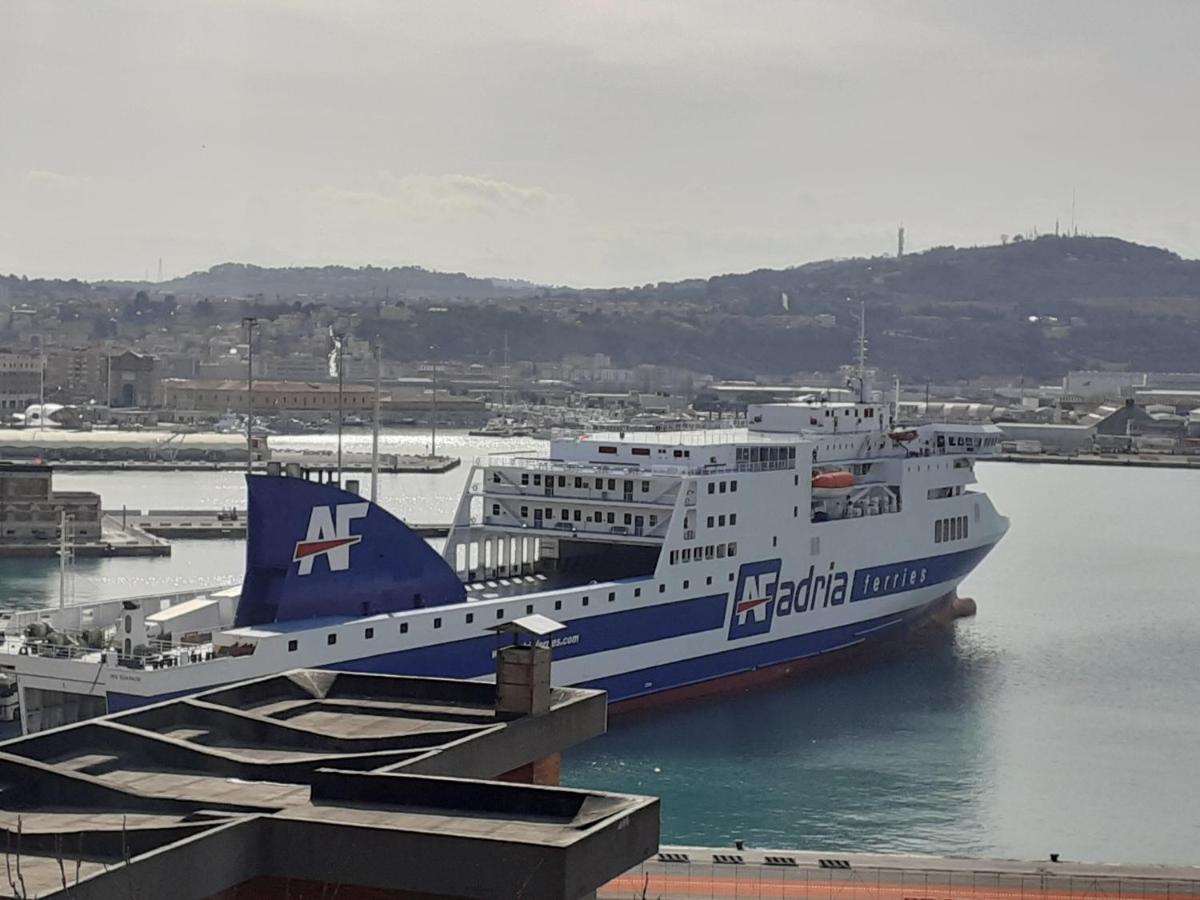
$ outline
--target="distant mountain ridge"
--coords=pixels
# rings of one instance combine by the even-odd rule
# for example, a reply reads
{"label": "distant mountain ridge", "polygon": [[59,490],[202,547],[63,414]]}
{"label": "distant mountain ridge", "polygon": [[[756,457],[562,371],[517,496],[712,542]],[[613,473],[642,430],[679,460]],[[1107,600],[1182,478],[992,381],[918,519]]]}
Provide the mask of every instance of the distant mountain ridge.
{"label": "distant mountain ridge", "polygon": [[293,298],[302,295],[314,300],[374,297],[474,298],[478,299],[505,296],[525,296],[538,290],[537,286],[508,279],[479,278],[460,273],[439,272],[416,266],[382,268],[373,266],[355,268],[346,266],[266,267],[242,263],[225,263],[153,286],[158,290],[171,292],[181,296],[257,296]]}
{"label": "distant mountain ridge", "polygon": [[[174,293],[178,300],[232,297],[241,300],[209,315],[234,316],[326,301],[355,309],[363,335],[380,335],[391,358],[424,359],[433,343],[445,358],[494,362],[507,334],[512,359],[553,362],[568,353],[605,353],[618,367],[649,363],[674,366],[723,377],[780,377],[836,367],[852,359],[859,302],[865,302],[871,364],[909,379],[941,380],[992,375],[1055,378],[1068,369],[1126,367],[1143,370],[1200,370],[1200,262],[1114,237],[1047,237],[973,248],[940,247],[902,257],[852,258],[634,287],[573,289],[407,267],[391,268],[338,266],[281,268],[226,263],[161,284],[63,281],[0,277],[0,302],[34,304],[95,296],[127,304],[141,290],[152,298]],[[425,315],[430,306],[468,304],[471,315]],[[384,300],[409,306],[403,315],[381,313]]]}

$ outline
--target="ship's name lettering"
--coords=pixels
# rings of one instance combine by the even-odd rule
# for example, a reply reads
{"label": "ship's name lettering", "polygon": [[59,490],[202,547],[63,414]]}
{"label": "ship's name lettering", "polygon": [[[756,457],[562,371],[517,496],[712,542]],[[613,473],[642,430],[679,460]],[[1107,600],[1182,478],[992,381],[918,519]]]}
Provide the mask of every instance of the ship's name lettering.
{"label": "ship's name lettering", "polygon": [[818,573],[815,566],[810,566],[807,575],[798,582],[786,581],[781,582],[776,590],[776,602],[775,615],[782,616],[805,612],[815,608],[841,605],[846,601],[849,581],[848,573],[844,571],[835,571],[836,564],[831,561],[828,572]]}
{"label": "ship's name lettering", "polygon": [[917,589],[937,580],[925,561],[911,561],[862,569],[852,573],[838,569],[836,562],[829,562],[827,571],[811,564],[805,576],[797,581],[781,579],[781,559],[770,559],[742,565],[739,569],[729,621],[728,638],[733,640],[769,633],[775,618],[843,604]]}
{"label": "ship's name lettering", "polygon": [[818,608],[841,605],[847,601],[855,602],[922,587],[929,582],[930,574],[925,564],[900,564],[869,569],[856,572],[852,581],[849,572],[836,569],[836,563],[831,562],[827,571],[819,572],[814,564],[799,582],[780,581],[775,593],[775,616],[782,616],[805,612]]}
{"label": "ship's name lettering", "polygon": [[887,567],[887,571],[881,573],[878,569],[863,571],[857,580],[851,600],[855,601],[879,595],[920,587],[928,581],[929,575],[927,567],[923,565],[902,565],[894,567]]}

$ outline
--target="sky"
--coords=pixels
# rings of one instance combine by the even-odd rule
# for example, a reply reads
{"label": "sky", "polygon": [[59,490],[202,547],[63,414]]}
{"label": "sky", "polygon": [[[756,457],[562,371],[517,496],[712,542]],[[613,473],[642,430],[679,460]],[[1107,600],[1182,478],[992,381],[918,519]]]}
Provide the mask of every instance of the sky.
{"label": "sky", "polygon": [[0,272],[48,277],[156,278],[160,258],[165,279],[227,261],[274,265],[406,265],[583,287],[637,284],[895,251],[897,226],[906,227],[908,248],[997,243],[1001,236],[1069,228],[1073,211],[1080,232],[1116,235],[1200,258],[1200,2],[812,0],[591,0],[478,2],[381,0],[241,0],[177,3],[154,0],[0,0]]}

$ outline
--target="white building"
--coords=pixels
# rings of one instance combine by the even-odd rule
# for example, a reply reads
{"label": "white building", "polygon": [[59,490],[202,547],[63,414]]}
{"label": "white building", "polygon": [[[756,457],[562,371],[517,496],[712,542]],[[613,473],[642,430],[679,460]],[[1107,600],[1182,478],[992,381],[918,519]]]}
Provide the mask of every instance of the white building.
{"label": "white building", "polygon": [[1135,388],[1145,388],[1147,379],[1146,373],[1106,371],[1096,370],[1069,371],[1063,380],[1063,397],[1097,401],[1109,399],[1119,399],[1130,395]]}

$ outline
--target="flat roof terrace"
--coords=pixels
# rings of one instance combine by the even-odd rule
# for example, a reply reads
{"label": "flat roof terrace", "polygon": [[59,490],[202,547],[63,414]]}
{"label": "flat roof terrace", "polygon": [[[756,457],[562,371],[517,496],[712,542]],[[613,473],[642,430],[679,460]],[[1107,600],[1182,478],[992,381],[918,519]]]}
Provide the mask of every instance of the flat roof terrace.
{"label": "flat roof terrace", "polygon": [[450,680],[298,670],[0,743],[0,819],[11,858],[20,857],[20,878],[8,886],[15,896],[98,898],[137,896],[208,897],[236,889],[243,895],[306,895],[302,885],[339,885],[347,896],[398,897],[585,896],[654,852],[658,839],[658,802],[652,798],[493,781],[602,732],[606,729],[606,696],[598,691],[552,688],[548,711],[533,716],[498,709],[492,684]]}

